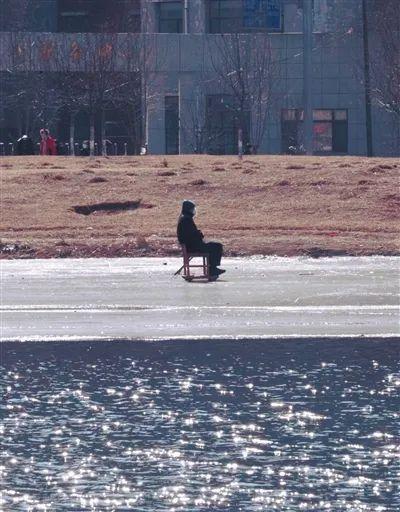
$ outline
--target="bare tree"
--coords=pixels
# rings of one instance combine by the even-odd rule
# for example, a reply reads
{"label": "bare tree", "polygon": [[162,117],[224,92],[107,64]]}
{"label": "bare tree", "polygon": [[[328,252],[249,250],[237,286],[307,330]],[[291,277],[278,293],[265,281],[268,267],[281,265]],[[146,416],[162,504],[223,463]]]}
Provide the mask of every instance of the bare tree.
{"label": "bare tree", "polygon": [[[105,121],[107,108],[116,108],[126,129],[134,151],[138,151],[140,143],[145,146],[147,130],[146,126],[148,115],[158,90],[157,84],[159,80],[155,71],[155,45],[148,34],[85,34],[63,35],[60,39],[52,63],[57,74],[62,108],[70,114],[70,146],[73,153],[75,117],[78,112],[84,110],[89,114],[90,154],[94,154],[96,137],[101,141],[102,153],[106,154],[105,139]],[[95,134],[95,128],[100,125],[100,134]]]}
{"label": "bare tree", "polygon": [[47,36],[38,37],[29,33],[19,32],[8,33],[4,50],[7,57],[7,66],[1,77],[2,89],[2,102],[14,112],[14,119],[18,122],[18,134],[30,133],[42,126],[46,126],[56,121],[59,102],[59,98],[56,83],[56,76],[51,64],[55,48],[54,42]]}
{"label": "bare tree", "polygon": [[[57,58],[57,69],[59,73],[60,86],[64,109],[69,113],[70,121],[70,145],[72,153],[74,146],[74,131],[76,114],[82,110],[88,112],[90,137],[89,143],[90,155],[93,156],[95,149],[95,139],[99,139],[102,153],[106,155],[106,137],[105,130],[106,112],[108,108],[120,107],[121,114],[127,111],[126,103],[128,92],[132,89],[132,96],[140,95],[137,85],[138,72],[132,69],[132,73],[124,71],[125,61],[124,48],[131,47],[127,41],[132,39],[133,34],[79,34],[74,36],[64,36]],[[95,127],[100,125],[100,133],[95,133]]]}
{"label": "bare tree", "polygon": [[190,148],[191,152],[198,154],[202,154],[206,151],[207,141],[207,127],[206,106],[205,104],[207,85],[209,81],[203,74],[196,79],[196,86],[189,91],[185,91],[182,95],[182,88],[179,100],[181,104],[180,127],[180,131],[184,144]]}
{"label": "bare tree", "polygon": [[333,0],[329,10],[330,28],[330,39],[329,43],[332,47],[342,40],[351,40],[354,48],[360,47],[365,50],[366,42],[368,46],[367,52],[355,54],[353,62],[354,75],[364,84],[366,78],[366,65],[369,70],[371,85],[370,90],[372,102],[390,112],[400,116],[400,29],[399,0],[363,0],[362,4],[365,11],[364,18],[362,9],[357,10],[352,3],[341,0]]}
{"label": "bare tree", "polygon": [[115,78],[117,50],[117,34],[82,34],[83,42],[82,65],[82,84],[84,92],[82,99],[83,104],[89,115],[89,125],[90,133],[89,140],[90,156],[94,156],[95,152],[95,122],[97,113],[101,111],[101,130],[102,154],[106,152],[105,146],[104,121],[104,114],[106,106],[115,87]]}
{"label": "bare tree", "polygon": [[[278,61],[275,59],[268,34],[260,33],[258,34],[221,34],[210,40],[209,51],[212,67],[224,91],[233,96],[233,106],[239,130],[247,134],[249,142],[256,153],[264,135],[266,128],[268,114],[272,105],[274,82],[277,77]],[[250,119],[250,130],[248,128]]]}
{"label": "bare tree", "polygon": [[159,108],[160,99],[163,95],[163,84],[165,77],[164,73],[157,69],[157,63],[163,63],[168,53],[168,42],[164,39],[160,45],[156,34],[125,34],[120,40],[119,50],[120,74],[121,78],[116,97],[124,107],[122,114],[129,131],[137,136],[140,135],[140,146],[148,148],[148,135],[149,115]]}
{"label": "bare tree", "polygon": [[[101,133],[99,138],[102,142],[102,154],[106,153],[105,140],[105,117],[107,108],[117,108],[135,151],[138,149],[138,140],[144,146],[147,142],[147,113],[153,102],[158,79],[154,70],[155,46],[149,35],[128,33],[129,34],[81,34],[73,40],[66,40],[58,58],[58,70],[63,71],[62,78],[63,82],[62,87],[64,102],[71,112],[71,122],[70,135],[73,131],[73,118],[76,112],[83,109],[88,112],[90,121],[90,154],[94,155],[95,141],[95,121],[100,113],[100,127]],[[149,92],[150,86],[153,92]]]}
{"label": "bare tree", "polygon": [[116,81],[119,77],[117,71],[117,34],[96,34],[86,33],[76,35],[72,37],[64,34],[58,42],[57,51],[54,55],[53,66],[57,73],[60,106],[69,112],[70,120],[70,144],[72,152],[74,147],[74,135],[75,117],[78,111],[83,110],[89,114],[89,141],[90,157],[95,155],[95,140],[96,136],[95,129],[97,116],[101,113],[100,126],[100,139],[102,143],[102,153],[105,154],[105,110],[112,100]]}
{"label": "bare tree", "polygon": [[86,102],[87,86],[84,74],[81,69],[81,62],[84,51],[80,36],[72,36],[64,34],[58,41],[57,51],[54,60],[54,64],[57,74],[57,79],[61,105],[59,109],[69,116],[69,138],[70,154],[75,156],[75,122],[77,113],[82,109]]}
{"label": "bare tree", "polygon": [[140,146],[147,146],[148,129],[147,125],[148,121],[148,112],[151,107],[152,95],[149,91],[150,85],[155,85],[156,75],[154,71],[155,51],[155,43],[152,37],[147,34],[125,34],[120,38],[119,45],[119,59],[120,63],[119,74],[119,83],[115,89],[114,104],[120,108],[121,114],[128,133],[137,149],[137,141],[140,140]]}
{"label": "bare tree", "polygon": [[370,57],[371,91],[372,96],[376,103],[389,112],[394,114],[400,117],[400,14],[399,10],[400,6],[398,0],[372,0],[368,5],[368,13],[370,32]]}

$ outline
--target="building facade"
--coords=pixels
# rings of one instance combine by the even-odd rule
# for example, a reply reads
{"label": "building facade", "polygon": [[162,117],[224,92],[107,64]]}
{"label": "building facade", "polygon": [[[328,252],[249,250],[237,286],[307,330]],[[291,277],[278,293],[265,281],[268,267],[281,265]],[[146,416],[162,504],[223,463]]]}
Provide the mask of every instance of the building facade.
{"label": "building facade", "polygon": [[[372,96],[369,116],[365,61],[366,44],[363,32],[363,0],[313,0],[312,45],[310,51],[311,73],[304,81],[303,0],[83,0],[0,0],[0,80],[1,92],[0,139],[7,144],[26,132],[36,132],[41,125],[48,125],[60,141],[81,147],[83,141],[92,139],[98,148],[106,146],[108,151],[137,153],[143,145],[153,154],[205,153],[234,154],[241,143],[246,151],[262,154],[299,153],[304,152],[304,88],[309,86],[311,93],[314,155],[366,155],[368,151],[368,122],[372,136],[373,154],[377,156],[398,156],[400,144],[400,116]],[[369,26],[367,42],[369,53],[376,51],[374,26]],[[393,23],[394,39],[399,37],[399,26]],[[374,77],[370,77],[372,95],[374,90]]]}

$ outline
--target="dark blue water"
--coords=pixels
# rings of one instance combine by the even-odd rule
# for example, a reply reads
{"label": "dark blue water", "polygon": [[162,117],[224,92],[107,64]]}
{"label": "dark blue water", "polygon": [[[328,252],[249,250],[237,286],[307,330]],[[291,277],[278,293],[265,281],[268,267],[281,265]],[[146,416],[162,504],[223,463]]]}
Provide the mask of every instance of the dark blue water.
{"label": "dark blue water", "polygon": [[1,412],[1,510],[6,511],[194,511],[396,511],[400,510],[400,344],[399,340],[321,341],[112,343],[47,343],[5,344],[1,346],[1,382],[3,398]]}

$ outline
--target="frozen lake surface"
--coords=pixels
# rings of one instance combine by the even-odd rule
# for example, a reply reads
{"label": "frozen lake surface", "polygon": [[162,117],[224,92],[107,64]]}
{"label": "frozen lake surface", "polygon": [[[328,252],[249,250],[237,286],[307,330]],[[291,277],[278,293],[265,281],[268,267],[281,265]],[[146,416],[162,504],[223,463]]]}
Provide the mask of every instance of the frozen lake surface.
{"label": "frozen lake surface", "polygon": [[188,283],[174,273],[181,264],[181,258],[88,259],[1,261],[1,302],[2,340],[62,340],[109,339],[118,340],[241,338],[258,338],[364,336],[391,337],[399,334],[399,258],[379,257],[310,259],[306,258],[269,258],[228,259],[223,262],[227,271],[219,281],[212,283]]}
{"label": "frozen lake surface", "polygon": [[397,512],[400,508],[399,475],[400,439],[400,368],[398,339],[371,339],[256,341],[91,342],[25,343],[5,342],[1,347],[0,382],[3,395],[0,426],[1,440],[0,509],[6,512],[41,511],[238,512],[273,511]]}
{"label": "frozen lake surface", "polygon": [[1,307],[0,383],[3,395],[0,413],[0,509],[6,511],[69,511],[202,512],[309,511],[396,512],[400,509],[399,434],[400,413],[399,258],[369,258],[293,259],[277,258],[230,259],[223,262],[227,272],[219,282],[190,284],[172,274],[181,265],[180,259],[53,260],[1,261]]}

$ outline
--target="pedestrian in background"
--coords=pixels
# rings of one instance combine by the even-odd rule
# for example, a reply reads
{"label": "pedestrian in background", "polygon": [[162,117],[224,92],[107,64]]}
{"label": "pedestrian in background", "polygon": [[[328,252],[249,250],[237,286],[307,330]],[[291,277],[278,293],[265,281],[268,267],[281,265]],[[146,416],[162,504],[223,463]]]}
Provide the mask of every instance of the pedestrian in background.
{"label": "pedestrian in background", "polygon": [[40,146],[40,155],[57,155],[57,151],[55,139],[52,138],[50,134],[48,129],[41,129],[40,132],[41,139]]}

